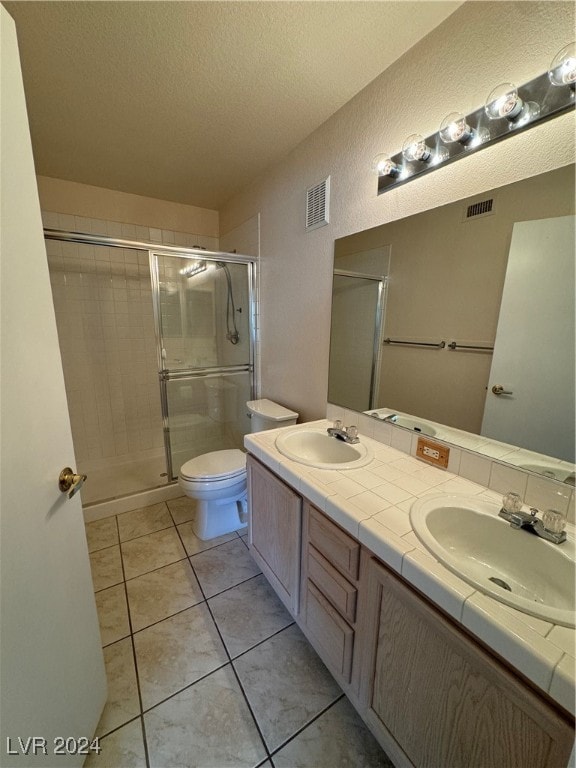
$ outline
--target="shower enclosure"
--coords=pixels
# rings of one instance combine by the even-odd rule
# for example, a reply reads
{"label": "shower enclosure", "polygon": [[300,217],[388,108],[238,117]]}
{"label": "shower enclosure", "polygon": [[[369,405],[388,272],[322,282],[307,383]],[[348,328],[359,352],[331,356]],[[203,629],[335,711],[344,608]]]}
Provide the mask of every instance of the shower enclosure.
{"label": "shower enclosure", "polygon": [[336,404],[345,403],[351,408],[361,411],[376,407],[380,366],[380,350],[386,282],[385,278],[369,276],[342,270],[334,270],[332,298],[332,312],[329,367],[328,401]]}
{"label": "shower enclosure", "polygon": [[251,264],[224,261],[222,255],[205,254],[191,256],[151,253],[151,270],[158,344],[158,366],[163,408],[167,471],[169,479],[176,479],[182,463],[198,455],[220,449],[242,447],[243,436],[250,430],[245,404],[252,396],[253,349],[251,329]]}
{"label": "shower enclosure", "polygon": [[176,479],[181,463],[197,455],[222,448],[241,447],[249,425],[244,403],[254,395],[254,335],[255,261],[250,257],[168,246],[45,229],[45,237],[67,396],[78,471],[89,476],[81,494],[84,506],[164,487]]}

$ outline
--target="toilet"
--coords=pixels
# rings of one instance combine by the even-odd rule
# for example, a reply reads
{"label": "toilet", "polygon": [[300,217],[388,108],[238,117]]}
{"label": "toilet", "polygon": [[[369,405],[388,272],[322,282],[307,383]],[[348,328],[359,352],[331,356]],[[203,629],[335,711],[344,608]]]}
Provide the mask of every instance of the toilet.
{"label": "toilet", "polygon": [[[246,454],[239,449],[226,449],[203,454],[184,463],[181,467],[178,482],[184,493],[189,497],[197,500],[197,511],[193,526],[194,534],[202,540],[208,540],[238,530],[247,525],[247,491]],[[251,432],[257,432],[295,424],[298,417],[297,413],[267,399],[261,399],[246,402],[251,420]]]}

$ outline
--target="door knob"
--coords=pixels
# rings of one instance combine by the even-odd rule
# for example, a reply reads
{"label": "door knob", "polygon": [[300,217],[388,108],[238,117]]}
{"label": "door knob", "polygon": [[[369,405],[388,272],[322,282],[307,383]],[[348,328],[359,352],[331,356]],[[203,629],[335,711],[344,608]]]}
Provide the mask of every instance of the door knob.
{"label": "door knob", "polygon": [[494,385],[492,388],[492,393],[496,395],[511,395],[514,393],[511,391],[507,390],[506,391],[502,385]]}
{"label": "door knob", "polygon": [[60,491],[64,493],[68,492],[68,497],[71,498],[79,491],[87,477],[85,474],[75,474],[70,467],[65,467],[61,472],[59,476],[59,482],[58,482]]}

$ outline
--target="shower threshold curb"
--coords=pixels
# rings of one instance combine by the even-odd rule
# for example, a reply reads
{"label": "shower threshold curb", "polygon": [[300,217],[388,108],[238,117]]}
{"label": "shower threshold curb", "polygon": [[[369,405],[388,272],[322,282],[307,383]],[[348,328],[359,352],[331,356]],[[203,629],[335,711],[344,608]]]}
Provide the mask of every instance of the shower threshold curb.
{"label": "shower threshold curb", "polygon": [[167,485],[136,493],[91,504],[83,507],[83,515],[86,523],[91,522],[164,501],[181,497],[183,494],[182,490],[177,483],[172,483]]}

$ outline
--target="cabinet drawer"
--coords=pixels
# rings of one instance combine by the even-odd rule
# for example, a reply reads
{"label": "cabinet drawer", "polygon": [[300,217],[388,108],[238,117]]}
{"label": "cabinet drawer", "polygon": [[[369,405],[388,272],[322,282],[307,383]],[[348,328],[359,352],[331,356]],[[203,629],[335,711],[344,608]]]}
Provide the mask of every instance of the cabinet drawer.
{"label": "cabinet drawer", "polygon": [[359,568],[360,544],[308,504],[309,516],[309,539],[316,549],[324,555],[330,562],[334,566],[344,574],[354,580],[358,579]]}
{"label": "cabinet drawer", "polygon": [[323,594],[342,615],[352,623],[356,620],[357,589],[344,578],[313,546],[309,545],[307,561],[307,569],[308,577]]}
{"label": "cabinet drawer", "polygon": [[309,579],[306,590],[305,605],[306,627],[313,644],[317,649],[320,655],[332,669],[342,677],[345,682],[350,682],[351,677],[354,631],[319,591]]}

